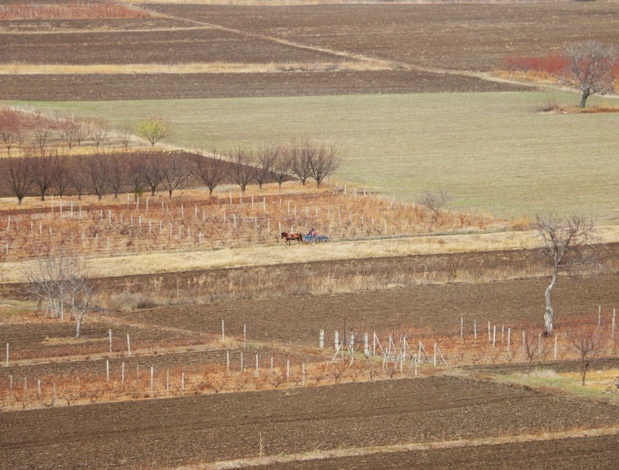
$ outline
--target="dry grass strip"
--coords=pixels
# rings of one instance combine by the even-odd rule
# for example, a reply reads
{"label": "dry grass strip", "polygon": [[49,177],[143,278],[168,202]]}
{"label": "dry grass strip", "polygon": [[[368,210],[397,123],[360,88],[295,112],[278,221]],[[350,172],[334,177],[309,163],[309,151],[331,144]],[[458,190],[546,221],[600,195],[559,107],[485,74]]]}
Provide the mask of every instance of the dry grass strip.
{"label": "dry grass strip", "polygon": [[557,432],[545,432],[538,434],[527,434],[512,436],[504,436],[484,438],[456,440],[437,442],[413,443],[374,447],[339,449],[331,451],[318,451],[293,454],[241,459],[178,467],[177,470],[218,470],[242,468],[272,464],[303,462],[336,458],[353,457],[361,457],[376,454],[382,454],[439,449],[475,447],[479,446],[548,441],[572,438],[597,437],[619,434],[619,426],[605,428],[589,429],[580,429]]}
{"label": "dry grass strip", "polygon": [[[283,243],[206,251],[171,252],[141,254],[102,258],[91,258],[87,260],[91,272],[96,272],[98,278],[133,275],[166,273],[255,266],[267,266],[285,264],[367,258],[393,257],[402,256],[531,249],[538,247],[540,243],[534,232],[503,232],[499,233],[429,236],[332,242],[316,245],[297,245],[287,246]],[[36,261],[3,263],[3,268],[0,272],[0,283],[12,283],[27,282],[28,274],[36,265]],[[600,243],[619,242],[619,226],[598,227],[597,233]]]}
{"label": "dry grass strip", "polygon": [[209,73],[266,73],[289,72],[323,72],[346,71],[372,71],[389,70],[393,68],[389,63],[382,61],[356,61],[352,60],[340,62],[318,62],[310,63],[292,62],[259,64],[261,63],[228,63],[222,62],[204,63],[168,64],[100,64],[78,65],[43,64],[26,64],[16,63],[0,65],[0,74],[5,75],[77,75],[100,74],[186,74]]}

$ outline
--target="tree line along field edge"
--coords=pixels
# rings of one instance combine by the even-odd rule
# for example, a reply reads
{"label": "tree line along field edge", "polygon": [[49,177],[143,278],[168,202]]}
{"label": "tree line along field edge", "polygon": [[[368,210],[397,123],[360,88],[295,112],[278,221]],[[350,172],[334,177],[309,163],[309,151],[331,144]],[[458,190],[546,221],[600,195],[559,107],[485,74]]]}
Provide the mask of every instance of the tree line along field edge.
{"label": "tree line along field edge", "polygon": [[[333,96],[191,100],[88,102],[23,102],[15,103],[87,117],[106,117],[112,122],[126,121],[155,111],[170,116],[176,132],[171,143],[185,147],[219,147],[243,145],[256,146],[268,142],[289,141],[295,138],[326,141],[335,144],[345,158],[337,177],[409,200],[425,187],[443,187],[455,196],[453,206],[460,209],[485,209],[500,214],[533,214],[548,210],[563,213],[582,213],[605,223],[616,221],[619,215],[612,205],[612,182],[609,178],[618,162],[612,156],[615,130],[613,115],[559,115],[539,112],[551,100],[561,103],[578,102],[577,95],[568,93],[508,92],[504,93],[483,93]],[[609,97],[592,97],[592,103],[614,103]],[[584,131],[591,137],[585,139],[580,137]]]}

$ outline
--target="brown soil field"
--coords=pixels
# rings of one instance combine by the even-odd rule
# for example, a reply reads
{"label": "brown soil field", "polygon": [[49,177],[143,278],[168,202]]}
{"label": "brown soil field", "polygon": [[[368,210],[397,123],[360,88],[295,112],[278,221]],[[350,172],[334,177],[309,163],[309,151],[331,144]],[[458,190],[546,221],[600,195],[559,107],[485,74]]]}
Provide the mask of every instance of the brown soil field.
{"label": "brown soil field", "polygon": [[229,33],[211,29],[171,30],[128,32],[81,32],[77,34],[52,33],[44,34],[19,34],[7,33],[2,36],[4,46],[0,52],[0,63],[57,64],[115,64],[156,63],[167,64],[201,62],[257,63],[305,62],[337,61],[342,59],[337,56],[278,44],[264,40],[249,39]]}
{"label": "brown soil field", "polygon": [[195,19],[245,31],[272,36],[308,45],[423,66],[439,68],[488,71],[498,66],[506,55],[545,55],[559,51],[569,44],[590,39],[615,43],[619,38],[619,6],[615,4],[577,3],[562,2],[547,4],[456,4],[402,5],[329,5],[317,6],[255,7],[168,5],[150,5],[157,11],[175,16]]}
{"label": "brown soil field", "polygon": [[186,74],[125,74],[103,75],[99,74],[69,75],[0,75],[0,100],[83,100],[87,101],[108,100],[180,99],[243,97],[308,96],[392,93],[393,94],[406,93],[478,92],[507,91],[523,91],[525,87],[486,81],[471,77],[435,74],[424,72],[397,70],[373,71],[301,72]]}
{"label": "brown soil field", "polygon": [[0,457],[7,468],[23,469],[32,468],[143,468],[147,464],[160,468],[200,461],[204,462],[258,456],[260,450],[266,455],[273,455],[365,446],[377,446],[410,442],[426,442],[602,427],[619,424],[619,409],[605,405],[546,395],[532,390],[452,378],[429,378],[262,392],[217,395],[46,409],[4,413],[0,444]]}
{"label": "brown soil field", "polygon": [[[420,285],[412,287],[331,295],[302,296],[273,299],[215,303],[211,304],[164,307],[132,313],[132,317],[143,323],[164,326],[172,326],[197,332],[216,333],[220,327],[222,317],[232,335],[242,332],[243,324],[247,324],[248,334],[252,341],[289,343],[293,341],[312,346],[317,345],[319,329],[325,329],[327,341],[332,342],[334,330],[364,333],[392,331],[397,332],[424,329],[438,335],[459,332],[460,317],[464,316],[467,334],[472,334],[474,319],[481,331],[488,322],[509,327],[541,323],[543,312],[543,294],[549,280],[544,278],[473,284]],[[560,331],[562,319],[588,315],[596,319],[598,304],[607,308],[619,304],[618,275],[607,275],[588,278],[562,278],[552,294],[556,313],[555,326]]]}
{"label": "brown soil field", "polygon": [[280,464],[260,465],[253,467],[259,469],[303,469],[307,470],[346,469],[408,469],[413,468],[436,469],[461,469],[465,468],[486,469],[512,469],[516,465],[529,469],[544,470],[584,469],[590,468],[611,470],[617,468],[616,449],[619,444],[619,437],[615,435],[608,436],[545,440],[541,442],[532,442],[474,446],[445,449],[436,449],[366,455],[359,457],[328,458],[295,463],[289,462]]}

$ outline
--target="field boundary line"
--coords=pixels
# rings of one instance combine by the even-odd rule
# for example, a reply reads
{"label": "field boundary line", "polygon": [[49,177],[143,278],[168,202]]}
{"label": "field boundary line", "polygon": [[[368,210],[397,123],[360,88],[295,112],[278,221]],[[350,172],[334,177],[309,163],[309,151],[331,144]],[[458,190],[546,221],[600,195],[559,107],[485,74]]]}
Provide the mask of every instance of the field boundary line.
{"label": "field boundary line", "polygon": [[545,432],[541,434],[532,434],[455,440],[434,442],[412,443],[383,446],[350,448],[327,451],[316,451],[285,455],[280,455],[240,459],[177,467],[177,470],[196,470],[201,469],[216,470],[223,470],[274,464],[316,461],[334,458],[361,457],[370,455],[429,450],[460,448],[532,442],[538,442],[567,439],[572,438],[599,437],[619,434],[619,425],[610,427],[553,432]]}

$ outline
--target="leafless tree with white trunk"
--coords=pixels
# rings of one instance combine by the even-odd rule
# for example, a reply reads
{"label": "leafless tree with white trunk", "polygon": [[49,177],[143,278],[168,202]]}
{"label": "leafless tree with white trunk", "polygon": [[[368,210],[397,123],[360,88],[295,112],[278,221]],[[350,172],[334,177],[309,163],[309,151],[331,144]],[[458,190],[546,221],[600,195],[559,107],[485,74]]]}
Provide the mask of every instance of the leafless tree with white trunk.
{"label": "leafless tree with white trunk", "polygon": [[546,307],[544,316],[545,334],[549,336],[553,336],[554,311],[551,300],[552,291],[557,284],[559,271],[575,264],[585,262],[584,248],[593,241],[594,229],[593,222],[580,216],[570,216],[563,218],[553,215],[537,216],[532,226],[543,242],[541,252],[552,268],[552,274],[551,281],[545,292],[545,301]]}
{"label": "leafless tree with white trunk", "polygon": [[84,318],[90,307],[94,293],[94,286],[88,278],[85,263],[82,258],[71,256],[61,249],[55,252],[51,251],[39,257],[35,266],[28,274],[29,283],[28,292],[37,299],[39,303],[52,318],[58,318],[63,321],[67,312],[76,323],[76,338],[80,338],[81,328]]}

